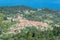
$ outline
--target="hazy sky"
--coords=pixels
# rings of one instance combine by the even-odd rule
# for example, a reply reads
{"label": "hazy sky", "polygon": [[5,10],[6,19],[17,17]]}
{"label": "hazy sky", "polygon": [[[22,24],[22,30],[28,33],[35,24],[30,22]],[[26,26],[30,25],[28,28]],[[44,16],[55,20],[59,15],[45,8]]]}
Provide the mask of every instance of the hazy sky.
{"label": "hazy sky", "polygon": [[30,6],[34,8],[51,8],[56,9],[60,9],[60,0],[0,0],[0,6],[10,6],[23,5]]}

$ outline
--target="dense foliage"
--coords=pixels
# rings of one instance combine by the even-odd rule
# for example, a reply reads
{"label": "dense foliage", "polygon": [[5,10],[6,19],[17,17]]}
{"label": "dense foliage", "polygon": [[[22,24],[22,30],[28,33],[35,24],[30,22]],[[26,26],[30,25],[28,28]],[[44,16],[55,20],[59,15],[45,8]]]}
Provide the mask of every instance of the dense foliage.
{"label": "dense foliage", "polygon": [[60,28],[60,27],[58,28],[59,27],[54,27],[54,29],[53,30],[49,30],[49,29],[46,31],[39,31],[41,30],[34,28],[36,27],[26,27],[28,28],[24,28],[23,31],[22,29],[20,33],[14,34],[4,34],[0,36],[0,40],[60,40],[60,30],[59,32]]}
{"label": "dense foliage", "polygon": [[57,11],[53,11],[49,9],[47,12],[47,9],[41,9],[43,10],[32,12],[27,13],[29,14],[24,13],[23,15],[25,15],[23,17],[29,20],[38,21],[46,22],[47,23],[52,25],[52,24],[56,25],[54,24],[60,25],[60,21],[59,23],[60,19],[60,15],[59,17],[60,13]]}
{"label": "dense foliage", "polygon": [[[14,7],[0,7],[0,40],[60,40],[60,11],[56,10],[48,9],[47,8],[39,10],[38,9],[34,9],[29,7],[23,6],[19,7],[21,6],[16,6]],[[42,22],[47,23],[49,25],[48,28],[49,26],[53,27],[53,30],[48,29],[48,30],[41,31],[41,30],[34,27],[28,27],[21,30],[22,31],[16,34],[15,34],[11,33],[13,34],[8,34],[7,32],[9,28],[14,27],[15,24],[19,22],[17,21],[13,21],[9,19],[7,19],[7,17],[12,18],[17,18],[18,14],[18,12],[19,14],[21,10],[21,14],[24,15],[22,17],[29,20]]]}

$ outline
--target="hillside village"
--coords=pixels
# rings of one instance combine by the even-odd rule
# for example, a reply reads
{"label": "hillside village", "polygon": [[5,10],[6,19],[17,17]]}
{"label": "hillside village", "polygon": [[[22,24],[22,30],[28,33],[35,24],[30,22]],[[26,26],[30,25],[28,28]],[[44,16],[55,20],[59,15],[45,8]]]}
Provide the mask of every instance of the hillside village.
{"label": "hillside village", "polygon": [[0,7],[0,40],[60,40],[60,11],[59,10],[55,10],[46,8],[42,8],[36,9],[24,6],[17,6],[15,7]]}
{"label": "hillside village", "polygon": [[[17,18],[11,18],[8,20],[19,21],[15,26],[16,27],[12,27],[7,31],[10,33],[14,33],[14,31],[19,31],[24,28],[28,27],[32,27],[33,26],[37,28],[37,29],[40,28],[42,29],[40,30],[45,30],[43,29],[47,30],[48,26],[48,24],[43,22],[35,21],[28,20],[23,18],[21,14],[19,13]],[[32,10],[31,12],[33,12]],[[28,12],[28,11],[27,10],[27,12]]]}

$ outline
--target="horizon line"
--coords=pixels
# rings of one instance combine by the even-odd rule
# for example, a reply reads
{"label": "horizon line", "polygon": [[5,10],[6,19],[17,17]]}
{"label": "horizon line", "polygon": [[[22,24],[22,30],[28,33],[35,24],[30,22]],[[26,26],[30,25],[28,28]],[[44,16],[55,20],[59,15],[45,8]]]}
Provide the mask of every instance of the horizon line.
{"label": "horizon line", "polygon": [[36,9],[46,8],[56,10],[60,10],[60,9],[53,8],[43,7],[35,7],[24,5],[2,5],[4,6],[0,6],[1,7],[15,7],[20,6],[24,6]]}

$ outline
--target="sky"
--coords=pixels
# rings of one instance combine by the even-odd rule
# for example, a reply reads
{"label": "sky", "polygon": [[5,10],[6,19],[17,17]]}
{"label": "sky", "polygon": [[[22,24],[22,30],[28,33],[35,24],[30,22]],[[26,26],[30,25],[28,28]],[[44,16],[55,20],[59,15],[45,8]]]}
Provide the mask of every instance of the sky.
{"label": "sky", "polygon": [[56,9],[60,10],[60,0],[0,0],[0,6],[19,6],[23,5],[32,7],[33,8],[49,8]]}

